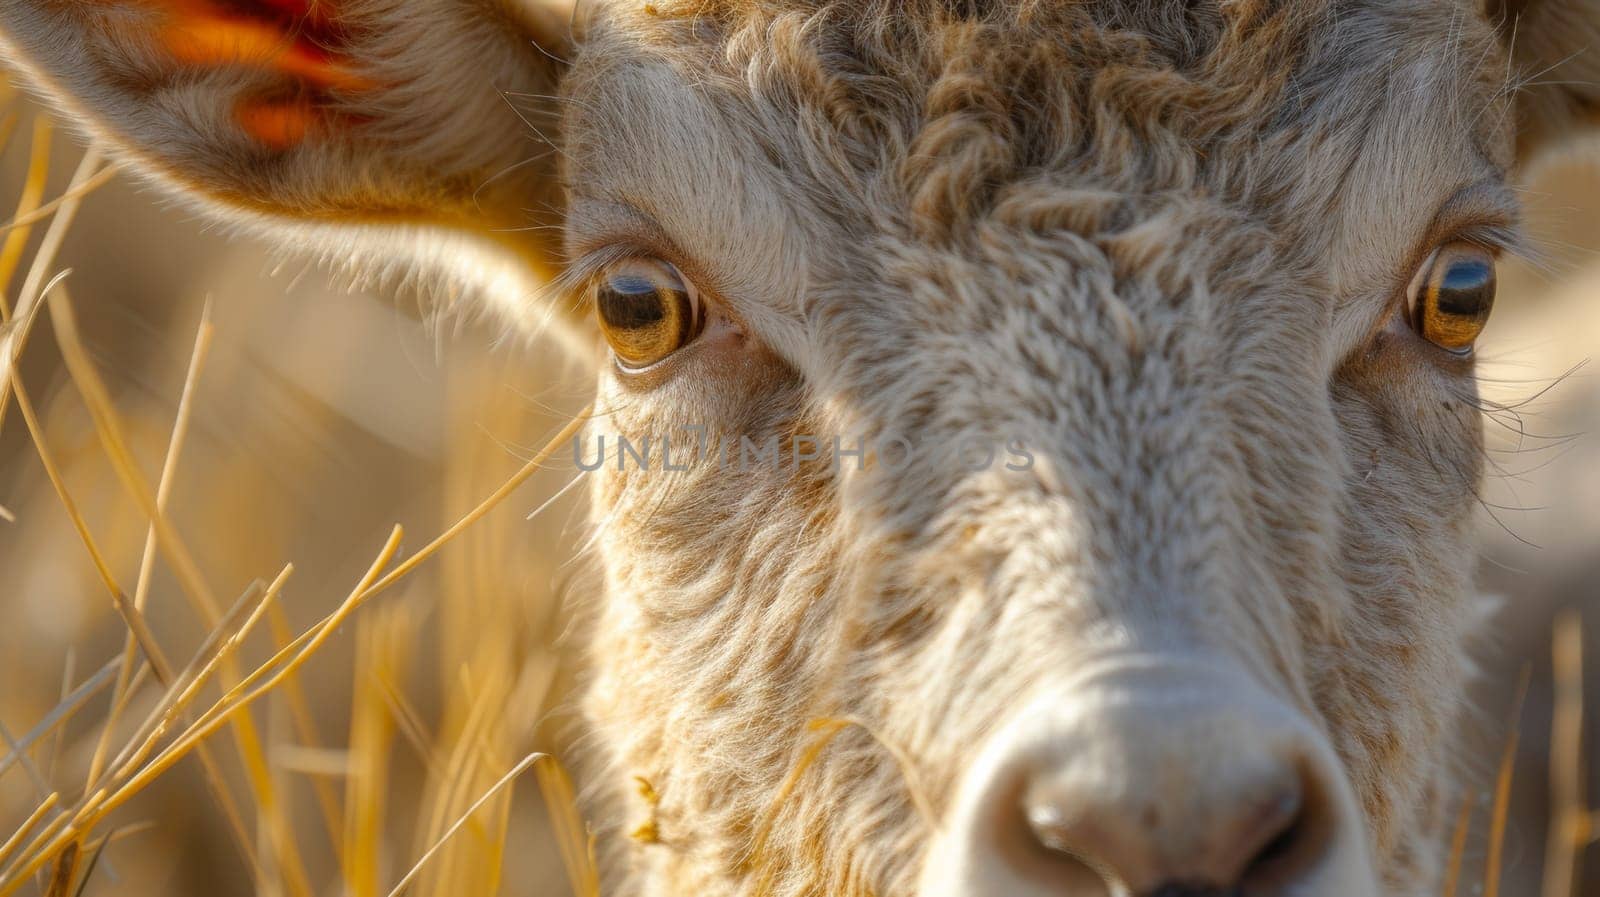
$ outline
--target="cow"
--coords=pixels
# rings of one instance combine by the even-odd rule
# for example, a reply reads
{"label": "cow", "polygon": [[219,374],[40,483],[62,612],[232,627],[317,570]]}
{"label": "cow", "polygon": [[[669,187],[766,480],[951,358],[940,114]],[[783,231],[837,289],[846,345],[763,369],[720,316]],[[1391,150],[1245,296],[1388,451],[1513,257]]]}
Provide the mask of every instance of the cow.
{"label": "cow", "polygon": [[435,283],[521,332],[559,327],[600,356],[589,444],[597,563],[582,771],[610,894],[959,897],[1275,895],[1411,897],[1432,892],[1442,866],[1441,825],[1459,799],[1453,748],[1473,619],[1473,511],[1484,464],[1473,348],[1493,305],[1497,259],[1524,250],[1513,178],[1536,149],[1586,126],[1600,107],[1600,7],[1584,0],[669,0],[542,5],[531,0],[4,0],[0,47],[26,80],[130,169],[220,221],[346,269]]}

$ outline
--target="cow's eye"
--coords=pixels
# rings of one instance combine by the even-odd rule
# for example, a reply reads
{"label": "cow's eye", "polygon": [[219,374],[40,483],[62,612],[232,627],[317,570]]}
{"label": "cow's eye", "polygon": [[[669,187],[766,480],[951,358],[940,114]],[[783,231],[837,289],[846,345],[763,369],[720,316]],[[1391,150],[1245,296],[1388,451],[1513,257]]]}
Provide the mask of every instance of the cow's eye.
{"label": "cow's eye", "polygon": [[672,265],[655,259],[635,258],[613,264],[595,279],[593,296],[602,332],[622,367],[629,369],[640,369],[655,364],[693,341],[702,328],[703,318],[698,295]]}
{"label": "cow's eye", "polygon": [[1419,335],[1438,346],[1457,354],[1466,355],[1485,326],[1494,302],[1496,287],[1495,256],[1489,249],[1473,243],[1453,242],[1440,246],[1425,263],[1413,281],[1408,298],[1409,321]]}

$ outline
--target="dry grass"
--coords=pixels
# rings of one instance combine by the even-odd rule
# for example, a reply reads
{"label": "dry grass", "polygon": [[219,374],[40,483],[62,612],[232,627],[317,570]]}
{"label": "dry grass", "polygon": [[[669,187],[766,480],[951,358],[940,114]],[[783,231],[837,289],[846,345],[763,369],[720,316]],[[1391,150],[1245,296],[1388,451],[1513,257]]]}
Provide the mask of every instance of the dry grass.
{"label": "dry grass", "polygon": [[[53,130],[46,117],[28,118],[8,89],[0,84],[0,146],[26,132],[28,165],[0,250],[0,436],[17,424],[6,413],[15,404],[34,457],[77,544],[58,560],[94,572],[86,587],[100,616],[120,619],[119,650],[82,649],[100,665],[79,682],[69,666],[57,702],[36,712],[20,737],[0,725],[0,862],[0,894],[175,893],[166,880],[178,866],[241,866],[249,888],[263,895],[458,895],[599,893],[592,838],[576,807],[571,782],[530,722],[558,702],[561,674],[558,654],[538,638],[540,612],[505,596],[520,590],[504,577],[526,534],[493,519],[494,512],[541,470],[589,412],[572,417],[516,470],[505,470],[507,451],[475,431],[491,420],[498,431],[532,432],[529,402],[484,409],[446,445],[440,490],[448,524],[416,551],[402,551],[404,530],[394,526],[351,586],[303,579],[286,557],[254,574],[225,607],[214,584],[219,578],[171,509],[218,330],[208,311],[201,313],[173,413],[156,426],[148,409],[120,397],[86,339],[56,260],[79,206],[116,175],[92,150],[79,160],[69,181],[49,199]],[[1576,897],[1582,890],[1581,862],[1600,825],[1586,801],[1581,623],[1570,614],[1556,627],[1550,775],[1551,833],[1545,853],[1543,897]],[[1499,893],[1518,746],[1519,696],[1497,778],[1481,870],[1468,850],[1476,804],[1463,802],[1453,832],[1444,895]],[[156,836],[173,816],[197,816],[238,859],[172,859],[156,874],[140,873],[141,853],[110,846]],[[516,785],[533,769],[548,822],[532,827],[558,863],[514,862]],[[308,667],[342,637],[354,652],[331,669],[349,681],[349,700],[335,708],[324,693],[330,667],[309,678]],[[159,783],[197,765],[206,803],[177,810]],[[799,787],[806,766],[850,720],[822,720],[815,725],[816,741],[783,790]],[[218,493],[222,518],[238,521],[236,539],[252,539],[254,506]],[[38,393],[24,357],[65,372],[59,389]],[[297,606],[334,609],[296,627],[284,601],[293,588],[313,597]],[[33,527],[43,503],[0,509],[0,527]],[[431,659],[437,685],[420,707],[416,687]],[[427,587],[398,595],[426,565]],[[346,728],[338,738],[327,733],[330,720]],[[48,330],[54,346],[29,338]]]}
{"label": "dry grass", "polygon": [[[550,893],[563,877],[576,895],[598,893],[592,851],[569,781],[551,754],[527,749],[534,718],[556,698],[557,658],[517,643],[530,626],[492,567],[508,543],[484,520],[543,468],[589,414],[581,411],[515,470],[489,477],[507,453],[468,450],[444,475],[455,520],[415,551],[402,551],[403,529],[397,524],[342,599],[324,582],[303,585],[334,611],[297,630],[280,602],[295,577],[292,563],[264,572],[225,607],[189,537],[169,511],[216,327],[203,313],[156,476],[140,463],[142,421],[131,421],[84,336],[56,259],[80,204],[115,175],[91,148],[59,195],[47,200],[54,134],[48,118],[32,118],[28,171],[0,251],[0,434],[20,423],[102,599],[97,604],[123,621],[122,649],[80,685],[68,670],[63,698],[19,737],[0,729],[0,776],[25,776],[34,801],[0,801],[0,897],[26,892],[61,897],[100,890],[127,893],[113,842],[134,842],[172,809],[150,793],[191,759],[201,768],[209,807],[195,808],[223,831],[258,894],[312,895],[339,889],[352,895]],[[518,779],[535,767],[550,820],[542,834],[556,841],[567,871],[505,863]],[[349,626],[355,643],[348,711],[331,713],[305,678],[306,665]],[[125,580],[127,527],[105,524],[106,491],[142,520],[135,573]],[[428,654],[435,656],[451,685],[428,711],[416,707],[414,683]],[[21,361],[49,354],[66,374],[44,402]],[[187,647],[150,613],[168,620],[177,608],[178,591],[202,634]],[[425,563],[435,567],[423,601],[404,596],[365,606],[383,593],[396,592]],[[73,413],[87,420],[94,442],[65,446],[60,421]],[[16,135],[24,113],[5,89],[0,138]],[[82,471],[92,465],[114,486],[85,496]],[[27,528],[44,507],[0,510],[5,520]],[[319,820],[309,826],[291,798],[309,791]],[[348,723],[346,736],[326,740],[320,730],[328,717]],[[526,880],[503,880],[509,865]],[[54,347],[29,338],[53,333]],[[150,822],[128,822],[130,809]]]}

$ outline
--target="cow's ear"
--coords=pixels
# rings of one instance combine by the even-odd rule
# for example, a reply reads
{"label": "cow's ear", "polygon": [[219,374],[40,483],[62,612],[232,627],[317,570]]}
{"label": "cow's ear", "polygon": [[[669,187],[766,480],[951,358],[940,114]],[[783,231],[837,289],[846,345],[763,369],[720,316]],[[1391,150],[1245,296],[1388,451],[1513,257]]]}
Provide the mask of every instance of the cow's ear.
{"label": "cow's ear", "polygon": [[1501,32],[1511,57],[1510,87],[1514,89],[1518,120],[1518,156],[1525,160],[1537,149],[1600,124],[1600,0],[1488,0],[1487,13]]}
{"label": "cow's ear", "polygon": [[570,9],[534,0],[0,0],[0,57],[13,63],[53,104],[111,146],[128,166],[198,201],[212,211],[327,255],[352,252],[382,255],[391,245],[422,233],[472,236],[448,249],[419,250],[436,262],[480,248],[511,251],[537,266],[555,259],[556,241],[533,218],[557,213],[555,105],[569,44]]}

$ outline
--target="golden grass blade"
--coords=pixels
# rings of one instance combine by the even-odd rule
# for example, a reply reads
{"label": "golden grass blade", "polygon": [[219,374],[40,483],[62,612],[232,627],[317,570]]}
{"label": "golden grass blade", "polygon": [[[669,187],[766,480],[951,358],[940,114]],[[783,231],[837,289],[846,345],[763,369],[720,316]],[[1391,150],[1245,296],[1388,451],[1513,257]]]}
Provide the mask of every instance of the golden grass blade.
{"label": "golden grass blade", "polygon": [[[258,582],[251,585],[208,636],[185,669],[172,679],[167,692],[129,743],[129,749],[139,745],[131,760],[120,754],[114,766],[120,771],[116,778],[125,778],[129,769],[151,752],[173,722],[184,713],[205,684],[219,668],[227,665],[237,649],[259,621],[266,608],[273,604],[293,570],[293,565],[286,565],[272,583],[263,589]],[[285,849],[280,842],[284,832],[280,829],[272,842],[280,859],[286,859],[291,889],[303,886],[308,894],[311,886],[299,866],[298,851]],[[200,758],[212,769],[208,748],[201,745]],[[275,804],[263,804],[258,800],[257,807],[264,813],[275,808]],[[259,863],[254,868],[258,877],[266,873]]]}
{"label": "golden grass blade", "polygon": [[575,435],[586,423],[592,414],[594,407],[592,403],[582,409],[537,453],[487,498],[428,545],[401,563],[392,571],[372,586],[364,600],[380,593],[408,574],[467,528],[479,521],[541,468],[557,450]]}
{"label": "golden grass blade", "polygon": [[1473,812],[1473,796],[1469,793],[1463,797],[1461,807],[1458,813],[1451,841],[1451,847],[1443,880],[1442,897],[1456,897],[1461,871],[1463,867],[1467,841],[1470,831]]}
{"label": "golden grass blade", "polygon": [[0,744],[4,744],[11,753],[18,758],[18,764],[26,773],[41,797],[46,797],[53,792],[45,776],[27,754],[19,749],[19,743],[14,739],[9,730],[4,724],[0,722]]}
{"label": "golden grass blade", "polygon": [[[350,596],[326,622],[310,631],[311,637],[300,651],[279,667],[275,657],[229,692],[153,760],[134,774],[111,796],[111,804],[116,805],[157,777],[207,736],[213,733],[231,717],[270,690],[312,654],[353,611],[357,598],[366,591],[377,574],[393,557],[403,533],[403,528],[396,526],[377,559]],[[248,691],[243,690],[254,683]]]}
{"label": "golden grass blade", "polygon": [[122,660],[120,654],[70,693],[17,741],[17,746],[0,760],[0,776],[4,774],[34,743],[66,721],[110,682]]}
{"label": "golden grass blade", "polygon": [[[53,130],[50,120],[44,116],[34,118],[33,136],[29,164],[14,219],[20,222],[29,217],[38,209],[47,185],[51,142]],[[30,235],[26,222],[10,232],[0,248],[0,320],[9,320],[10,309],[3,297],[20,262]]]}
{"label": "golden grass blade", "polygon": [[476,691],[467,684],[461,689],[469,697],[468,712],[437,777],[440,788],[430,802],[432,809],[428,825],[422,830],[423,843],[433,843],[441,838],[448,822],[469,786],[472,765],[476,757],[473,750],[481,726],[494,710],[496,696],[484,691]]}
{"label": "golden grass blade", "polygon": [[54,809],[59,801],[59,793],[52,793],[34,809],[19,828],[0,845],[0,868],[4,867],[12,855],[44,817]]}
{"label": "golden grass blade", "polygon": [[[315,752],[324,750],[309,703],[297,677],[292,675],[285,680],[284,693],[300,749]],[[326,776],[316,775],[311,778],[312,787],[334,855],[342,853],[342,812],[337,792],[333,784]],[[275,602],[269,610],[269,621],[273,635],[274,651],[283,648],[292,638],[289,622],[281,604]]]}
{"label": "golden grass blade", "polygon": [[79,200],[103,186],[120,173],[120,168],[112,163],[88,179],[80,186],[69,190],[51,201],[25,212],[20,211],[10,220],[0,226],[0,233],[15,233],[50,216],[68,201]]}
{"label": "golden grass blade", "polygon": [[[49,270],[53,264],[82,199],[72,198],[62,204],[36,251],[19,295],[18,303],[12,312],[18,323],[0,339],[0,429],[2,429],[18,355],[37,317],[34,312],[45,292],[43,288]],[[68,191],[77,189],[91,177],[100,162],[101,154],[96,146],[92,145],[85,153],[73,175]]]}
{"label": "golden grass blade", "polygon": [[[89,410],[99,440],[125,490],[133,497],[157,534],[159,547],[207,627],[216,628],[222,615],[218,603],[182,539],[156,504],[155,497],[138,469],[110,393],[83,344],[69,297],[63,289],[48,293],[48,306],[57,342],[71,378]],[[279,805],[262,742],[251,713],[233,714],[230,728],[255,801],[270,815],[277,814]],[[292,893],[309,896],[311,888],[295,843],[276,844]],[[222,670],[225,680],[237,680],[238,672],[225,657]],[[275,831],[286,831],[287,826],[274,826]]]}
{"label": "golden grass blade", "polygon": [[[214,327],[211,321],[211,304],[208,298],[203,307],[171,432],[156,491],[155,504],[158,511],[165,511],[169,501],[193,409],[194,399],[214,335]],[[157,533],[153,525],[147,529],[134,596],[136,606],[143,610],[155,561]]]}
{"label": "golden grass blade", "polygon": [[114,830],[106,836],[99,839],[89,847],[90,857],[73,897],[82,897],[88,883],[99,864],[105,850],[123,830]]}
{"label": "golden grass blade", "polygon": [[[0,377],[4,378],[5,388],[10,389],[13,371],[20,363],[19,359],[26,345],[41,308],[37,303],[26,316],[15,317],[0,324]],[[3,426],[6,412],[9,407],[7,391],[0,390],[0,430]],[[46,288],[53,286],[71,272],[67,271],[57,275]],[[4,297],[0,297],[1,305]]]}
{"label": "golden grass blade", "polygon": [[1549,770],[1551,814],[1544,872],[1543,897],[1575,897],[1582,877],[1581,857],[1591,837],[1583,743],[1583,636],[1581,614],[1569,609],[1559,616],[1554,626],[1552,648],[1554,693]]}
{"label": "golden grass blade", "polygon": [[152,823],[138,823],[117,828],[106,835],[87,843],[87,848],[90,854],[90,860],[85,867],[77,888],[74,893],[74,897],[82,897],[89,881],[98,866],[104,851],[110,844],[154,827]]}
{"label": "golden grass blade", "polygon": [[516,778],[541,759],[548,759],[548,755],[536,752],[528,755],[502,777],[470,806],[419,859],[414,865],[389,893],[387,897],[398,897],[413,881],[430,860],[472,817],[480,808],[513,782]]}
{"label": "golden grass blade", "polygon": [[[231,714],[229,728],[244,767],[254,803],[262,815],[273,821],[266,830],[274,836],[272,843],[276,852],[276,866],[284,875],[290,892],[301,897],[311,897],[312,887],[296,842],[292,838],[281,840],[277,837],[293,831],[280,817],[283,810],[265,753],[264,744],[250,712]],[[220,657],[220,666],[226,671],[235,668],[230,652]],[[228,672],[230,678],[237,678],[237,673]]]}
{"label": "golden grass blade", "polygon": [[253,583],[229,611],[219,626],[209,634],[184,670],[173,679],[170,686],[130,744],[142,744],[128,756],[118,756],[114,765],[119,770],[117,778],[125,778],[129,769],[142,761],[166,733],[174,722],[182,716],[210,678],[250,633],[268,605],[274,602],[293,570],[293,565],[287,565],[268,587]]}
{"label": "golden grass blade", "polygon": [[[75,820],[75,827],[63,835],[74,835],[79,830],[87,830],[166,772],[192,750],[203,747],[203,740],[229,721],[231,717],[267,691],[308,657],[311,651],[295,655],[287,665],[274,671],[261,687],[229,702],[227,695],[154,759],[140,768],[114,790],[102,789],[86,800],[72,814],[60,816],[57,821]],[[0,897],[9,897],[36,871],[51,860],[66,844],[48,828],[46,832],[35,838],[13,866],[0,875]],[[404,531],[396,526],[378,557],[342,607],[349,606],[372,582],[392,558]],[[347,615],[336,612],[334,625],[315,630],[310,643],[318,647]],[[271,661],[246,680],[254,681],[273,667]],[[249,856],[255,857],[253,845],[249,845]]]}
{"label": "golden grass blade", "polygon": [[383,696],[399,726],[399,730],[414,751],[423,762],[429,776],[436,775],[440,766],[440,762],[431,746],[433,739],[422,722],[420,715],[401,693],[385,682],[381,683]]}
{"label": "golden grass blade", "polygon": [[80,842],[74,841],[55,858],[49,884],[44,891],[44,897],[69,897],[72,890],[72,885],[77,876],[78,863],[82,851]]}
{"label": "golden grass blade", "polygon": [[[430,822],[422,832],[422,844],[430,844],[442,838],[449,819],[460,814],[460,808],[468,801],[478,772],[492,762],[491,751],[482,747],[486,732],[491,727],[498,708],[503,707],[504,689],[491,681],[484,683],[484,688],[476,688],[469,670],[460,669],[460,693],[467,697],[467,712],[454,733],[445,736],[452,746],[432,785]],[[439,892],[445,883],[456,881],[455,870],[468,846],[447,851],[429,870],[430,892]],[[481,839],[485,833],[479,820],[473,818],[473,832]]]}
{"label": "golden grass blade", "polygon": [[33,405],[20,377],[10,381],[14,388],[16,400],[32,439],[43,468],[72,524],[89,555],[92,564],[110,594],[114,606],[147,659],[156,665],[161,653],[154,637],[142,615],[132,604],[112,573],[66,485],[63,477],[48,446],[44,432]]}
{"label": "golden grass blade", "polygon": [[[497,893],[505,832],[498,828],[509,809],[508,801],[499,801],[487,811],[476,815],[469,821],[471,839],[457,839],[453,849],[436,864],[441,889],[456,887],[465,888],[475,893]],[[509,677],[503,667],[494,665],[486,672],[474,676],[466,667],[460,671],[464,686],[484,695],[484,704],[494,710],[480,717],[474,729],[461,735],[463,741],[470,739],[472,745],[471,762],[461,770],[457,791],[450,798],[454,806],[468,798],[474,782],[480,782],[483,775],[504,765],[509,754],[503,746],[505,711],[509,694]]]}
{"label": "golden grass blade", "polygon": [[811,744],[807,746],[791,769],[772,800],[752,842],[750,857],[751,864],[761,870],[754,893],[767,895],[771,889],[771,867],[764,859],[772,829],[783,806],[805,773],[815,762],[822,752],[850,724],[839,720],[819,720],[810,724],[808,728],[817,733]]}
{"label": "golden grass blade", "polygon": [[[62,849],[161,775],[233,717],[295,672],[357,608],[410,573],[470,526],[478,522],[534,474],[565,443],[583,426],[593,411],[590,405],[573,418],[545,447],[485,499],[429,543],[380,578],[379,574],[395,555],[403,531],[397,526],[376,561],[357,587],[335,611],[274,654],[271,659],[238,683],[161,753],[114,789],[102,789],[84,801],[75,812],[59,817],[32,839],[13,865],[0,874],[0,897],[9,897]],[[160,520],[153,515],[160,536]]]}
{"label": "golden grass blade", "polygon": [[[139,610],[133,606],[109,569],[61,476],[45,441],[43,430],[31,401],[20,379],[14,379],[16,399],[47,475],[88,552],[97,571],[112,597],[113,603],[161,682],[169,685],[172,674],[162,651]],[[226,785],[219,766],[208,751],[200,754],[207,782],[227,817],[236,840],[253,867],[256,863],[256,857],[244,824],[244,818]]]}
{"label": "golden grass blade", "polygon": [[394,570],[349,599],[346,603],[277,652],[267,663],[233,689],[236,694],[253,685],[281,663],[288,662],[291,657],[299,657],[307,644],[321,633],[403,578],[495,508],[543,466],[555,452],[585,424],[594,411],[592,403],[579,411],[567,425],[515,473],[478,505],[431,542],[396,566]]}
{"label": "golden grass blade", "polygon": [[[72,682],[75,676],[77,655],[75,649],[69,646],[67,652],[59,694],[58,702],[65,701],[73,689]],[[55,733],[46,770],[46,778],[52,778],[60,760],[63,742],[64,732],[58,728]],[[44,793],[49,793],[47,788]]]}
{"label": "golden grass blade", "polygon": [[157,825],[154,821],[146,820],[116,827],[109,833],[90,842],[89,847],[94,848],[104,844],[114,843],[139,834],[155,829]]}
{"label": "golden grass blade", "polygon": [[[213,328],[210,322],[210,305],[208,301],[204,308],[170,437],[157,489],[156,503],[158,510],[165,512],[192,411],[193,399],[213,334]],[[121,698],[128,685],[133,669],[132,633],[130,631],[124,647],[124,661],[118,673],[111,710],[103,726],[90,763],[87,782],[92,783],[98,779],[103,766],[111,735],[120,719]],[[145,608],[154,565],[156,533],[153,526],[148,528],[133,597],[133,605],[141,613]]]}
{"label": "golden grass blade", "polygon": [[274,748],[273,759],[275,766],[288,772],[312,778],[331,779],[341,779],[349,774],[348,752],[342,749],[324,748],[309,748],[294,744],[281,744]]}
{"label": "golden grass blade", "polygon": [[[62,813],[50,820],[19,855],[17,861],[12,867],[0,873],[0,895],[9,895],[24,883],[57,853],[75,840],[77,831],[68,826],[73,814]],[[41,845],[53,845],[56,849],[48,851],[40,851]],[[36,856],[35,861],[27,861],[30,856]]]}
{"label": "golden grass blade", "polygon": [[[478,827],[487,830],[486,839],[476,871],[478,875],[471,885],[475,893],[500,894],[504,870],[506,849],[509,842],[509,824],[513,808],[511,796],[508,792],[502,798],[495,801],[486,814],[490,818]],[[491,746],[485,744],[483,750],[487,753]]]}
{"label": "golden grass blade", "polygon": [[[282,853],[276,845],[294,842],[294,834],[288,829],[291,810],[290,792],[283,786],[284,771],[274,762],[271,769],[273,794],[283,795],[281,803],[271,807],[255,803],[257,850],[268,861],[263,863],[263,870],[267,877],[257,881],[254,893],[271,897],[285,894],[288,887],[278,864],[271,862],[276,853]],[[270,700],[266,702],[266,718],[265,733],[268,743],[272,743],[273,732],[281,728],[282,702]]]}
{"label": "golden grass blade", "polygon": [[1518,724],[1529,686],[1530,674],[1526,667],[1522,674],[1509,719],[1509,733],[1498,771],[1482,893],[1483,897],[1498,897],[1503,865],[1504,845],[1516,756],[1520,738]]}
{"label": "golden grass blade", "polygon": [[840,723],[861,729],[890,755],[895,762],[912,803],[930,832],[936,832],[940,827],[938,814],[915,777],[914,766],[908,754],[898,746],[887,741],[870,724],[855,718],[848,717],[835,719],[821,719],[813,721],[811,725],[813,729],[824,728],[835,723]]}
{"label": "golden grass blade", "polygon": [[559,762],[552,757],[535,772],[557,840],[572,891],[578,897],[600,897],[599,878],[593,840],[589,837],[578,808],[571,780]]}
{"label": "golden grass blade", "polygon": [[222,613],[216,599],[201,575],[197,565],[166,517],[160,513],[153,493],[138,470],[110,393],[82,341],[70,298],[64,290],[58,289],[47,292],[47,303],[58,346],[71,378],[88,409],[103,448],[124,488],[134,500],[157,532],[159,547],[208,628],[216,627]]}
{"label": "golden grass blade", "polygon": [[46,801],[53,803],[56,793],[50,790],[46,780],[27,760],[27,753],[34,743],[54,730],[57,734],[59,747],[60,725],[110,681],[122,660],[121,656],[114,658],[88,680],[65,695],[45,718],[26,733],[22,739],[14,739],[4,725],[0,722],[0,739],[4,740],[10,752],[0,763],[0,776],[15,761],[20,761],[43,794]]}
{"label": "golden grass blade", "polygon": [[81,849],[79,842],[74,841],[58,854],[54,861],[49,883],[44,892],[44,897],[68,897],[75,881]]}
{"label": "golden grass blade", "polygon": [[384,791],[389,785],[389,762],[395,726],[381,694],[382,683],[404,667],[406,647],[414,642],[416,626],[405,605],[380,608],[381,613],[369,618],[359,627],[356,660],[357,681],[353,687],[345,807],[344,850],[340,856],[345,892],[350,897],[376,897],[380,894],[381,852],[384,841]]}

